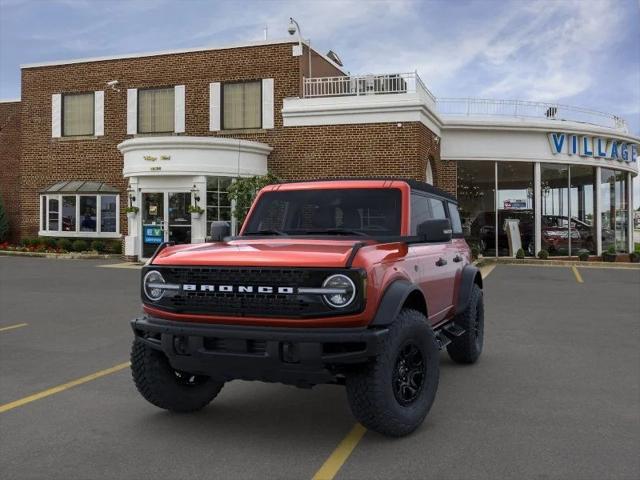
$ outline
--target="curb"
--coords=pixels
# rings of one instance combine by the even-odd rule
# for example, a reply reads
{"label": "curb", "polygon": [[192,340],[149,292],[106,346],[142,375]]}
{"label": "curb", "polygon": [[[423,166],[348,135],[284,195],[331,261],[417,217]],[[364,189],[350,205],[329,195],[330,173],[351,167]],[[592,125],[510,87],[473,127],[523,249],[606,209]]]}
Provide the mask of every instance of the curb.
{"label": "curb", "polygon": [[35,252],[24,252],[14,251],[0,250],[0,255],[3,256],[32,257],[55,259],[88,259],[121,259],[124,257],[120,254],[109,254],[87,253],[57,253]]}
{"label": "curb", "polygon": [[640,269],[640,263],[616,262],[589,261],[557,260],[525,259],[501,258],[496,259],[494,258],[490,260],[486,259],[481,260],[485,262],[489,261],[497,264],[518,265],[541,266],[572,266],[590,268],[610,268],[633,269]]}

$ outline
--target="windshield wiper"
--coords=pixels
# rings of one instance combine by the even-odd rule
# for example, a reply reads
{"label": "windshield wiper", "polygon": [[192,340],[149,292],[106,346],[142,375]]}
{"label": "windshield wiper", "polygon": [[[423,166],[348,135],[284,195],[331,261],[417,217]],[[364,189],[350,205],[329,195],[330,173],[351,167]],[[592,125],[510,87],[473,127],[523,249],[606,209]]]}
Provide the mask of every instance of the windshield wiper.
{"label": "windshield wiper", "polygon": [[367,234],[362,232],[353,230],[337,228],[333,228],[333,229],[305,231],[305,234],[309,234],[311,235],[316,234],[339,235],[349,235],[364,236],[368,236]]}
{"label": "windshield wiper", "polygon": [[271,229],[262,229],[254,232],[246,232],[245,231],[244,236],[253,235],[273,235],[284,236],[288,235],[286,233],[279,230]]}

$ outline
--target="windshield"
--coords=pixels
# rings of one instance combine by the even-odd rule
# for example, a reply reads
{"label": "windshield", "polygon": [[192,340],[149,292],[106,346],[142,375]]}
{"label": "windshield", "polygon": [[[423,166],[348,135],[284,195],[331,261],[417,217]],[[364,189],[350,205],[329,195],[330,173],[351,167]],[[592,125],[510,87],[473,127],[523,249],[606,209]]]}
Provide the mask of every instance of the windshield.
{"label": "windshield", "polygon": [[311,235],[315,234],[338,235],[350,235],[393,236],[400,235],[401,209],[401,193],[399,189],[321,189],[315,190],[280,191],[263,193],[246,225],[243,235]]}

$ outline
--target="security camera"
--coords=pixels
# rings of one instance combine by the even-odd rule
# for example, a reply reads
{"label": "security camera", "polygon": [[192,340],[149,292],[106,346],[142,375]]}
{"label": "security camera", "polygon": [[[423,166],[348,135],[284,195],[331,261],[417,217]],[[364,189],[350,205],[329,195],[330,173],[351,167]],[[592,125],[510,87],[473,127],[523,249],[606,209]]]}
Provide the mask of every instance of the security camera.
{"label": "security camera", "polygon": [[111,81],[106,82],[106,85],[112,90],[116,92],[120,92],[120,90],[115,86],[119,84],[119,81],[117,80],[113,80]]}
{"label": "security camera", "polygon": [[296,27],[292,18],[291,17],[290,22],[288,28],[288,33],[293,36],[296,32]]}

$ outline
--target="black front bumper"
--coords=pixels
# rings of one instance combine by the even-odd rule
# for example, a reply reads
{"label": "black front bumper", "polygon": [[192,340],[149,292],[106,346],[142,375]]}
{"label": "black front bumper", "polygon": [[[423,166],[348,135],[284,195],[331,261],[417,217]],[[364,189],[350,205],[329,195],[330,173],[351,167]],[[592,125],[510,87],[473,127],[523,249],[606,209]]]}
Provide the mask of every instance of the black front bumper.
{"label": "black front bumper", "polygon": [[366,362],[378,354],[382,342],[387,333],[388,329],[350,328],[286,328],[241,326],[177,322],[145,316],[134,319],[131,323],[136,339],[165,354],[173,368],[191,373],[206,375],[225,381],[234,379],[257,380],[306,386],[337,381],[349,365]]}

